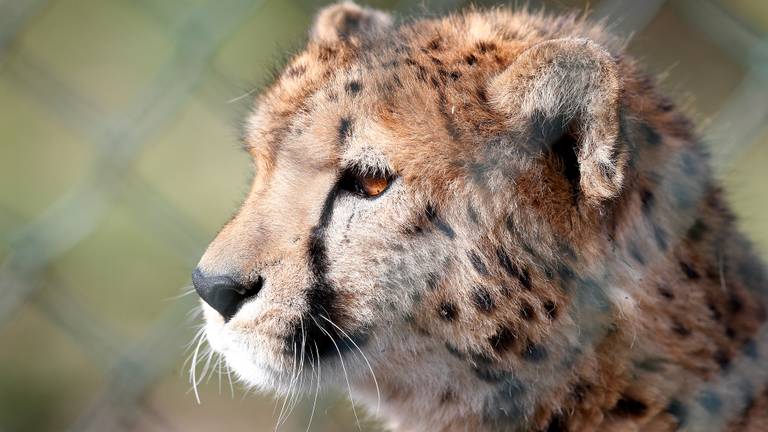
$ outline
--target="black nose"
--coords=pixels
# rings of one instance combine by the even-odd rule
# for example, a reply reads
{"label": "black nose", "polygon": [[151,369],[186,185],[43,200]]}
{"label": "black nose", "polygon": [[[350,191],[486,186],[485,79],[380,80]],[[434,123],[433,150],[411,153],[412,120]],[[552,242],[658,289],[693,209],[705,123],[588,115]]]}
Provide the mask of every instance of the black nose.
{"label": "black nose", "polygon": [[263,278],[258,276],[252,284],[245,285],[226,275],[212,276],[206,276],[199,269],[195,269],[192,275],[193,284],[198,294],[205,302],[222,315],[225,321],[229,321],[236,313],[246,300],[256,295],[260,290],[263,284]]}

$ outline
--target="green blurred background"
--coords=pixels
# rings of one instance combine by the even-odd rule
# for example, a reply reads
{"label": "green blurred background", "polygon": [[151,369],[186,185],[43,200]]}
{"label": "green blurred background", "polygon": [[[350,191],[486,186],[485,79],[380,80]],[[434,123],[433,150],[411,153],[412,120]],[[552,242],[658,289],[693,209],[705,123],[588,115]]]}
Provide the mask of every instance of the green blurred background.
{"label": "green blurred background", "polygon": [[[200,386],[201,405],[196,404],[183,363],[197,320],[188,316],[197,299],[178,295],[189,287],[189,273],[209,240],[237,206],[247,187],[250,163],[237,146],[237,128],[254,92],[267,83],[288,53],[301,47],[314,12],[326,2],[303,0],[0,0],[0,431],[149,431],[272,430],[280,407],[271,397],[247,394],[215,375]],[[764,0],[658,0],[530,1],[530,7],[544,6],[552,12],[589,9],[596,19],[605,19],[617,33],[629,39],[629,51],[641,59],[672,96],[697,121],[742,222],[763,253],[768,251],[768,78],[768,3]],[[340,394],[322,397],[311,428],[318,431],[357,430],[350,406]],[[367,2],[401,16],[443,12],[467,6],[465,1],[381,1]],[[304,431],[309,417],[311,400],[299,406],[281,430]],[[379,430],[373,421],[362,420],[362,430]]]}

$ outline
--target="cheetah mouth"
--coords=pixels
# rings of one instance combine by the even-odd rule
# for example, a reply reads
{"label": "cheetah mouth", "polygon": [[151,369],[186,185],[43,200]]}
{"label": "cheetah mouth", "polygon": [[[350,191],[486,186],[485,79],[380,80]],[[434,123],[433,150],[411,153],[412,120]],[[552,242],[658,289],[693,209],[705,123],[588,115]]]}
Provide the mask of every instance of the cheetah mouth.
{"label": "cheetah mouth", "polygon": [[279,347],[281,338],[264,334],[260,332],[244,332],[232,329],[225,325],[210,321],[205,324],[204,336],[212,352],[223,358],[228,369],[245,385],[263,388],[278,389],[286,383],[287,375],[291,373],[292,364]]}
{"label": "cheetah mouth", "polygon": [[206,322],[205,337],[212,351],[223,358],[228,369],[246,386],[280,393],[288,390],[311,393],[320,385],[345,386],[359,378],[370,377],[371,366],[363,349],[367,344],[371,335],[369,327],[349,333],[322,318],[296,320],[300,324],[287,326],[282,332],[268,333],[255,327],[245,331],[214,320]]}

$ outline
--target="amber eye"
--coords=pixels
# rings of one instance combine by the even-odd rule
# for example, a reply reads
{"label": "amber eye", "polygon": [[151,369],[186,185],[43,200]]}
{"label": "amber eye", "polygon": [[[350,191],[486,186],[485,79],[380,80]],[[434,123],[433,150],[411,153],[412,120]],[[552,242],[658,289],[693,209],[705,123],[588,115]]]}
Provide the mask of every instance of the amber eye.
{"label": "amber eye", "polygon": [[377,196],[384,192],[388,188],[389,184],[389,179],[384,177],[368,176],[358,178],[358,181],[361,192],[367,196],[371,196],[372,197]]}
{"label": "amber eye", "polygon": [[393,176],[385,173],[361,173],[357,170],[347,170],[342,177],[340,184],[341,188],[367,198],[373,198],[378,196],[385,192],[392,182]]}

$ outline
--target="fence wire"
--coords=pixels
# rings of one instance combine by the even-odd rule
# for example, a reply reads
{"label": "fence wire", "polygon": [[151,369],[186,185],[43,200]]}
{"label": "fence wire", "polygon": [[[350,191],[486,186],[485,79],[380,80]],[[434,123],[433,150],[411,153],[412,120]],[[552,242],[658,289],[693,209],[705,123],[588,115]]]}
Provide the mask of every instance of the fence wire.
{"label": "fence wire", "polygon": [[[162,379],[176,370],[183,355],[179,341],[189,334],[187,314],[195,300],[190,297],[168,303],[164,312],[138,340],[113,331],[107,317],[97,316],[81,297],[75,296],[70,282],[50,271],[51,264],[92,235],[118,203],[127,203],[133,219],[157,241],[168,246],[180,261],[191,268],[211,235],[137,170],[134,163],[155,134],[165,129],[194,98],[215,113],[237,87],[227,73],[218,69],[213,59],[226,41],[262,10],[265,0],[190,1],[183,14],[164,2],[148,0],[133,2],[131,6],[159,26],[173,47],[130,106],[115,112],[106,112],[58,76],[42,61],[19,44],[19,38],[63,0],[27,0],[0,3],[0,71],[7,82],[89,141],[90,163],[78,182],[33,219],[11,231],[0,233],[0,251],[7,251],[0,267],[0,329],[11,323],[24,305],[32,307],[53,326],[65,333],[95,365],[107,374],[102,387],[72,423],[60,428],[75,431],[131,430],[141,429],[172,430],[177,427],[147,401],[148,392]],[[735,60],[746,73],[707,128],[712,135],[727,138],[714,155],[722,171],[765,135],[768,122],[768,51],[765,34],[751,28],[720,2],[712,0],[647,1],[607,0],[595,4],[594,15],[611,22],[628,37],[640,33],[664,8],[671,8]],[[463,6],[467,1],[434,2],[425,9],[444,11]],[[316,11],[317,2],[289,2],[309,17]],[[423,9],[410,2],[389,2],[403,14]],[[8,204],[0,202],[0,214],[12,221],[20,218]],[[22,143],[43,148],[51,143]],[[552,2],[556,10],[564,2]]]}

